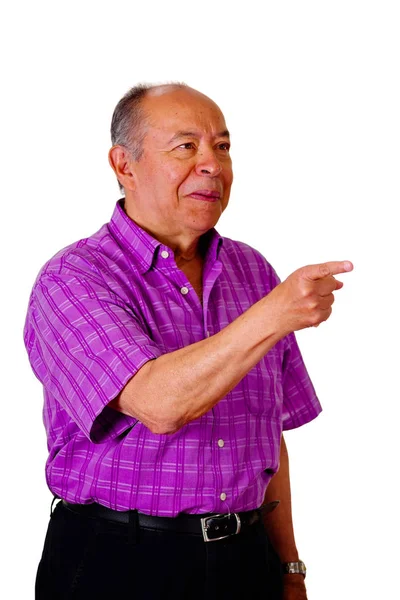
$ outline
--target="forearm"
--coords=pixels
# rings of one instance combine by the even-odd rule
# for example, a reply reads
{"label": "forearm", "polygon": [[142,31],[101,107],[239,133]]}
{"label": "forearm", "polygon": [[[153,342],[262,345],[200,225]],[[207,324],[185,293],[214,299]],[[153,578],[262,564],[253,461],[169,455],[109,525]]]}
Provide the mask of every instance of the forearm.
{"label": "forearm", "polygon": [[155,433],[174,433],[186,423],[199,417],[208,411],[236,385],[287,332],[279,326],[278,309],[273,297],[267,296],[254,305],[223,330],[211,337],[173,352],[165,354],[158,358],[145,364],[126,386],[117,399],[110,404],[113,408],[137,418]]}
{"label": "forearm", "polygon": [[278,471],[273,477],[268,486],[265,497],[265,503],[277,500],[281,501],[276,509],[264,516],[264,523],[269,537],[282,562],[293,562],[299,560],[298,552],[296,546],[293,527],[291,501],[291,496],[289,470],[289,462],[287,448],[282,434],[281,442],[280,461],[280,466]]}
{"label": "forearm", "polygon": [[344,284],[335,280],[332,274],[350,270],[346,263],[332,263],[313,265],[299,269],[220,332],[210,338],[162,356],[145,364],[128,383],[117,398],[110,403],[111,407],[138,419],[154,433],[173,433],[189,422],[208,412],[213,406],[238,384],[241,380],[279,340],[290,332],[316,325],[330,317],[334,298],[332,292]]}

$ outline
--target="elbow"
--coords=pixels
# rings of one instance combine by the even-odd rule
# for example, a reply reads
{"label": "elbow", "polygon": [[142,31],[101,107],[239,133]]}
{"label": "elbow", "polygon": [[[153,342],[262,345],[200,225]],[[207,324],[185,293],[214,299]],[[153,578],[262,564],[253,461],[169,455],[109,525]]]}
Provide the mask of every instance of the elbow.
{"label": "elbow", "polygon": [[169,411],[165,414],[160,414],[160,412],[156,415],[151,416],[154,418],[149,419],[147,423],[143,423],[153,434],[160,435],[170,435],[175,433],[179,431],[187,422],[182,415],[175,414],[171,411]]}
{"label": "elbow", "polygon": [[190,416],[187,411],[183,411],[181,405],[176,400],[165,395],[162,400],[159,398],[154,398],[154,402],[151,407],[148,405],[146,412],[147,422],[144,422],[145,426],[155,435],[170,435],[179,431],[187,422],[191,420]]}
{"label": "elbow", "polygon": [[146,425],[149,430],[154,434],[159,435],[170,435],[175,433],[183,427],[184,423],[180,423],[171,421],[158,421]]}

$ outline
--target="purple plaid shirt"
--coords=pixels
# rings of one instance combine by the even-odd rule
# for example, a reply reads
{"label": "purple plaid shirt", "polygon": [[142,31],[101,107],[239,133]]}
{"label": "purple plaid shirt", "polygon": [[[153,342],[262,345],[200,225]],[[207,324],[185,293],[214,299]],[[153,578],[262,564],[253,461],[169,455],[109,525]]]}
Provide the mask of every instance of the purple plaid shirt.
{"label": "purple plaid shirt", "polygon": [[246,244],[221,237],[213,228],[204,236],[207,247],[203,279],[203,305],[182,271],[177,268],[172,251],[140,228],[125,213],[119,201],[110,222],[95,234],[62,250],[45,265],[35,282],[30,300],[25,328],[25,343],[33,370],[44,387],[44,422],[47,433],[49,456],[46,466],[47,484],[54,494],[72,503],[90,503],[94,501],[117,510],[137,509],[152,515],[174,516],[181,512],[194,513],[242,511],[254,509],[262,504],[267,485],[279,465],[280,437],[283,429],[295,428],[315,418],[322,411],[293,334],[284,338],[210,411],[173,434],[153,434],[139,421],[115,411],[107,405],[146,362],[201,340],[220,331],[280,282],[276,273],[261,254]]}

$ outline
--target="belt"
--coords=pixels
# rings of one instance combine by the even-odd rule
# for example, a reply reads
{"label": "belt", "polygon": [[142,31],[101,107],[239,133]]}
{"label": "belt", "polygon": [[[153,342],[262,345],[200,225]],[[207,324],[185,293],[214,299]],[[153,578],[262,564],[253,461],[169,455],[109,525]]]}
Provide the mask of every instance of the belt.
{"label": "belt", "polygon": [[242,531],[247,530],[261,519],[261,511],[270,512],[277,506],[278,502],[272,502],[258,509],[246,512],[223,514],[194,515],[190,514],[181,514],[173,518],[146,515],[137,511],[115,511],[97,503],[85,504],[72,504],[62,499],[63,506],[72,512],[92,518],[98,518],[119,523],[128,524],[132,521],[132,514],[136,516],[140,527],[151,530],[172,531],[180,533],[202,534],[205,542],[214,541],[238,534]]}

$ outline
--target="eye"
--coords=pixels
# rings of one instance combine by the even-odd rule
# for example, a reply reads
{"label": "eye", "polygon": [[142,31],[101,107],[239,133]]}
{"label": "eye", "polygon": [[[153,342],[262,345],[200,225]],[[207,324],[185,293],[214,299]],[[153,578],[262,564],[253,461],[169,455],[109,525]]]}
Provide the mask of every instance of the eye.
{"label": "eye", "polygon": [[193,142],[187,142],[177,147],[184,150],[191,150],[195,148],[195,146]]}
{"label": "eye", "polygon": [[218,149],[222,150],[226,152],[229,152],[230,148],[230,144],[227,142],[225,142],[218,145]]}

